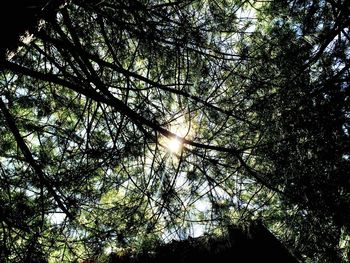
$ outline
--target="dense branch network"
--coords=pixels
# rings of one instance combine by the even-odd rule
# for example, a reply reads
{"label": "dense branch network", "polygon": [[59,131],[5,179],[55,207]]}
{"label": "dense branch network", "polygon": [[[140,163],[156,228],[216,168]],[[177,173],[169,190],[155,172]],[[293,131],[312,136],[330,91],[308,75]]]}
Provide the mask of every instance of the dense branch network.
{"label": "dense branch network", "polygon": [[[303,233],[296,222],[317,232],[316,225],[323,220],[328,243],[338,248],[349,232],[348,217],[336,212],[330,200],[338,192],[334,207],[346,206],[347,187],[338,186],[347,179],[340,170],[348,166],[349,124],[348,89],[349,65],[349,30],[348,9],[333,1],[305,6],[297,1],[290,1],[286,7],[279,1],[266,2],[258,1],[80,1],[76,0],[59,11],[55,17],[48,18],[32,43],[26,45],[13,59],[1,61],[1,179],[3,191],[0,200],[5,212],[2,223],[3,243],[9,256],[20,260],[24,250],[41,257],[65,259],[96,257],[108,251],[129,247],[143,248],[155,243],[215,231],[226,225],[262,218],[303,257],[321,248],[325,243],[304,248]],[[327,151],[335,155],[330,162],[324,156]],[[306,9],[315,15],[310,17],[299,11]],[[24,219],[21,224],[16,212]],[[332,128],[326,125],[331,118]],[[321,219],[324,212],[327,218]]]}

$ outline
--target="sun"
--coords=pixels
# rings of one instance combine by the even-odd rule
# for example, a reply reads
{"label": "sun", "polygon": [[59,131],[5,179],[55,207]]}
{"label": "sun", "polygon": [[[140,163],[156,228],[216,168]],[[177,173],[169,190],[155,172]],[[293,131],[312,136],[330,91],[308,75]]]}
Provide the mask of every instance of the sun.
{"label": "sun", "polygon": [[171,138],[169,138],[166,146],[170,152],[174,153],[178,153],[182,148],[182,144],[181,140],[175,137]]}
{"label": "sun", "polygon": [[184,147],[184,144],[186,144],[186,140],[191,139],[191,138],[193,134],[192,126],[191,122],[187,119],[186,118],[184,114],[179,116],[178,116],[171,121],[168,125],[167,128],[170,133],[168,136],[161,137],[159,142],[160,142],[162,146],[166,149],[166,151],[171,153],[175,155],[180,154]]}

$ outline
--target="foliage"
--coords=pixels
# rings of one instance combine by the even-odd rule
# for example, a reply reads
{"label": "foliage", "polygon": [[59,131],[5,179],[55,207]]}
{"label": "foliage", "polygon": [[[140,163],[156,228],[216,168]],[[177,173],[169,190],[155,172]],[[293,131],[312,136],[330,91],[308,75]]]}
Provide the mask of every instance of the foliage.
{"label": "foliage", "polygon": [[75,0],[47,20],[33,42],[27,45],[11,60],[2,60],[0,114],[1,248],[2,256],[14,262],[70,261],[87,258],[98,258],[112,251],[141,250],[159,243],[222,230],[227,225],[247,222],[259,218],[302,260],[308,262],[347,262],[350,229],[349,132],[349,5],[344,1],[278,1],[187,0],[171,2],[151,0],[89,1]]}

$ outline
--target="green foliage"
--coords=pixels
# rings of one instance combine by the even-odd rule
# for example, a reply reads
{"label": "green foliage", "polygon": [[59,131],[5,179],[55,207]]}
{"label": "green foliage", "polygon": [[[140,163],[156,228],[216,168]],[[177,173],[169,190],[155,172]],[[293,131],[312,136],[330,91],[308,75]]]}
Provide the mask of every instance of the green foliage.
{"label": "green foliage", "polygon": [[[30,258],[36,262],[72,261],[89,258],[101,259],[111,252],[120,253],[127,250],[142,251],[162,242],[221,231],[227,225],[262,219],[299,259],[308,262],[347,262],[350,228],[350,182],[348,177],[350,153],[349,126],[349,6],[341,1],[252,1],[134,1],[74,1],[49,18],[32,43],[28,45],[11,61],[2,61],[1,89],[0,146],[1,219],[0,238],[2,254],[12,262],[21,262]],[[170,149],[176,134],[180,148]]]}

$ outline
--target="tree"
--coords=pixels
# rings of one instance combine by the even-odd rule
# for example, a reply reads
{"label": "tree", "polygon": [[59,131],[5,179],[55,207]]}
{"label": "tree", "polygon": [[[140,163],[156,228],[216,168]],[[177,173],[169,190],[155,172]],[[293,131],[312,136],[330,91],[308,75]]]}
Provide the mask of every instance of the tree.
{"label": "tree", "polygon": [[[290,1],[288,6],[281,7],[278,2],[270,6],[269,12],[285,12],[284,19],[276,19],[270,30],[269,42],[273,45],[267,48],[274,51],[275,57],[265,57],[274,61],[267,64],[274,65],[273,74],[267,77],[274,80],[277,90],[272,99],[264,99],[256,104],[262,114],[262,118],[268,121],[270,126],[267,130],[267,147],[261,149],[261,154],[267,154],[268,158],[274,162],[275,175],[279,175],[276,184],[283,185],[284,191],[290,201],[289,207],[292,211],[292,217],[298,224],[292,223],[291,227],[296,228],[302,242],[294,245],[310,257],[332,262],[339,261],[341,256],[339,245],[348,233],[348,181],[347,176],[349,149],[348,117],[349,107],[347,102],[349,98],[348,81],[349,68],[348,59],[349,54],[342,46],[348,43],[348,26],[349,7],[344,3],[335,3],[331,1],[306,3],[301,1]],[[316,236],[323,236],[322,241]],[[259,105],[262,101],[265,106]],[[299,207],[293,208],[296,203]],[[275,143],[277,137],[279,142]]]}
{"label": "tree", "polygon": [[14,261],[23,261],[25,257],[39,261],[45,258],[64,260],[99,257],[107,251],[129,248],[139,249],[176,238],[182,239],[204,232],[221,232],[227,225],[247,222],[260,217],[303,261],[346,261],[346,245],[349,239],[349,181],[347,177],[349,162],[349,50],[349,8],[346,3],[330,1],[289,1],[287,6],[280,1],[265,2],[219,0],[215,1],[188,0],[173,2],[147,1],[82,1],[76,0],[48,19],[31,44],[26,45],[12,60],[3,58],[1,84],[1,165],[2,249],[5,256]]}

